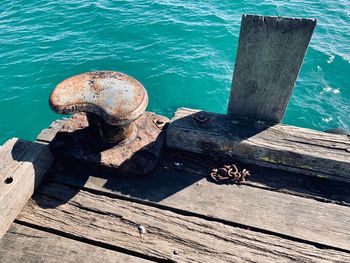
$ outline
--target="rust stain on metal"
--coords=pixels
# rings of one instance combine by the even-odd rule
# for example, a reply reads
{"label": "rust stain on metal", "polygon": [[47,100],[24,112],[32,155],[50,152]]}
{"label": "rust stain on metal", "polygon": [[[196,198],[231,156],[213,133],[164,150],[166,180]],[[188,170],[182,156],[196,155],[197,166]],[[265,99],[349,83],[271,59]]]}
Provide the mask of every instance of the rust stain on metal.
{"label": "rust stain on metal", "polygon": [[[52,151],[57,158],[70,159],[94,165],[103,166],[109,168],[117,169],[121,172],[125,172],[135,174],[146,174],[152,171],[155,167],[160,157],[162,148],[164,144],[166,125],[170,122],[167,118],[150,112],[146,112],[134,122],[135,128],[127,140],[112,147],[100,150],[95,148],[91,141],[90,133],[91,129],[85,113],[76,113],[65,123],[50,145]],[[154,124],[154,120],[158,120],[164,124],[163,128],[159,128]]]}
{"label": "rust stain on metal", "polygon": [[93,98],[94,98],[98,97],[101,93],[101,92],[103,89],[103,87],[102,87],[95,82],[95,80],[91,79],[93,80],[89,80],[88,83],[90,85],[91,89],[95,94],[93,94]]}
{"label": "rust stain on metal", "polygon": [[55,112],[63,114],[76,113],[66,123],[51,144],[52,149],[56,156],[104,166],[126,172],[131,172],[135,174],[144,174],[150,172],[155,166],[160,156],[165,136],[164,131],[169,121],[167,118],[145,111],[148,103],[148,95],[141,83],[126,74],[109,71],[97,71],[77,75],[67,79],[57,85],[50,97],[50,106]]}

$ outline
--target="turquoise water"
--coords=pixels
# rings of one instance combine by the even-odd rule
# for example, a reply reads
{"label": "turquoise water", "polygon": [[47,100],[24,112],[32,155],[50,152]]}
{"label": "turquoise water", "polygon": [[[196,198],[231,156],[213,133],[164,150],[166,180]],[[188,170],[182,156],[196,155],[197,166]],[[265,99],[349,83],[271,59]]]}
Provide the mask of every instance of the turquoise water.
{"label": "turquoise water", "polygon": [[238,1],[221,1],[217,0],[205,1],[150,1],[146,0],[112,1],[58,1],[2,0],[0,7],[0,143],[13,136],[33,140],[39,132],[59,116],[51,112],[47,104],[48,96],[58,82],[77,73],[95,70],[113,70],[125,72],[142,82],[149,92],[150,97],[149,110],[171,117],[176,108],[182,106],[224,113],[226,110],[239,34],[240,21],[242,13],[317,18],[319,23],[316,28],[286,114],[284,123],[321,130],[336,127],[350,128],[350,0],[331,1],[327,0],[311,1],[292,0]]}

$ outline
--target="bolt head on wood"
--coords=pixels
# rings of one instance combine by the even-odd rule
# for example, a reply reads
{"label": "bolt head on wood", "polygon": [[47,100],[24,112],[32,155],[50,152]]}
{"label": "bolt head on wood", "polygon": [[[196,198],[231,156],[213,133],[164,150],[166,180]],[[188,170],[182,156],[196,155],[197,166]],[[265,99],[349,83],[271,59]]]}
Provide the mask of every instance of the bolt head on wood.
{"label": "bolt head on wood", "polygon": [[110,125],[119,126],[126,125],[135,120],[145,111],[148,103],[148,94],[142,84],[133,78],[123,73],[111,71],[96,71],[77,75],[67,79],[58,84],[52,93],[49,100],[49,104],[53,111],[60,114],[70,114],[80,112],[84,112],[93,113],[101,117],[103,121]]}

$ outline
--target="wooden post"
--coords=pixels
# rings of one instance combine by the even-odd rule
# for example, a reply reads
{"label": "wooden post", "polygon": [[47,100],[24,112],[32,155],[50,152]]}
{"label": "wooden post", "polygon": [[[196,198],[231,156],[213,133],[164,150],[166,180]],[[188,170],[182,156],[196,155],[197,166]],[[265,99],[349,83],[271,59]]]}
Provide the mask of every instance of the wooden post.
{"label": "wooden post", "polygon": [[[278,124],[282,119],[306,50],[316,23],[314,19],[301,19],[244,15],[242,21],[241,31],[229,105],[229,115],[218,114],[188,109],[178,109],[167,129],[166,138],[166,145],[171,148],[224,158],[236,159],[248,163],[340,181],[350,182],[350,142],[347,136],[324,133],[302,128]],[[246,121],[246,118],[265,121]],[[238,118],[233,120],[232,115]]]}
{"label": "wooden post", "polygon": [[51,153],[47,145],[26,141],[14,138],[7,141],[4,145],[0,147],[0,202],[0,238],[2,237],[29,199],[38,185],[39,185],[43,176],[51,165],[53,160]]}
{"label": "wooden post", "polygon": [[228,109],[229,114],[236,117],[245,117],[250,119],[261,120],[277,123],[281,122],[283,117],[308,45],[317,21],[314,19],[285,18],[279,17],[271,17],[252,15],[243,15],[241,25],[239,41]]}

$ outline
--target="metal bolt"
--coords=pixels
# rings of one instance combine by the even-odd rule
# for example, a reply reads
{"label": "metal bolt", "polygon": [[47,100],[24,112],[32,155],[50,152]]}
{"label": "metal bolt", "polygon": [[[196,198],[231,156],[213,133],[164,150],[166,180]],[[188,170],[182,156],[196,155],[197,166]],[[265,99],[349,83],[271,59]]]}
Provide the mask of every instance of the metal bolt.
{"label": "metal bolt", "polygon": [[143,114],[148,104],[148,95],[143,85],[133,78],[125,74],[112,71],[95,71],[74,76],[65,80],[56,86],[50,97],[49,104],[53,111],[60,114],[70,114],[80,112],[86,112],[91,136],[93,144],[102,145],[118,144],[131,136],[136,128],[133,121]]}
{"label": "metal bolt", "polygon": [[199,113],[195,115],[195,120],[198,122],[203,123],[207,121],[208,121],[209,118],[208,117],[205,113]]}

